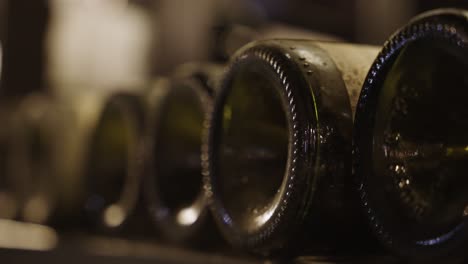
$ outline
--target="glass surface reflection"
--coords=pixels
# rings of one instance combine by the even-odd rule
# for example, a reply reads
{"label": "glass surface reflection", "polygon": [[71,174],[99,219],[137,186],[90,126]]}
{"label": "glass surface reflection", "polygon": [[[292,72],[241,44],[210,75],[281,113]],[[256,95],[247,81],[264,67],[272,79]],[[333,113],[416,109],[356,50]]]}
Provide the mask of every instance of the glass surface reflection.
{"label": "glass surface reflection", "polygon": [[383,84],[375,118],[373,154],[374,160],[374,172],[380,181],[384,183],[387,198],[391,201],[389,209],[385,212],[405,235],[422,240],[438,237],[451,232],[464,220],[466,207],[468,203],[468,196],[466,191],[468,187],[468,137],[466,133],[468,126],[468,105],[466,101],[468,97],[468,56],[467,51],[445,42],[417,40],[404,48],[391,68]]}
{"label": "glass surface reflection", "polygon": [[280,82],[274,74],[266,74],[261,71],[268,71],[268,68],[262,68],[257,65],[250,65],[239,69],[233,76],[230,85],[230,93],[227,98],[224,106],[223,125],[223,132],[221,136],[219,172],[220,196],[233,221],[247,231],[252,231],[261,226],[270,219],[279,198],[278,192],[282,183],[287,164],[289,132],[287,125],[286,116],[279,92]]}

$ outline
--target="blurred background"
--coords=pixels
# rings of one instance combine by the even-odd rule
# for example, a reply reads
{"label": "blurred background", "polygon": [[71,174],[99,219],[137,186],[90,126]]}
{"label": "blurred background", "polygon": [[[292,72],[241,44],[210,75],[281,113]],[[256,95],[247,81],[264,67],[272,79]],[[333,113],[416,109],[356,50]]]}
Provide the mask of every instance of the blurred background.
{"label": "blurred background", "polygon": [[[157,76],[168,75],[181,64],[193,61],[210,61],[222,64],[240,47],[253,40],[268,38],[301,38],[350,42],[382,45],[391,34],[417,14],[432,9],[449,7],[468,8],[468,0],[0,0],[0,73],[0,99],[8,99],[39,91],[68,94],[79,89],[106,89],[143,87]],[[11,228],[0,227],[0,233],[7,234]],[[31,234],[21,226],[20,232]],[[57,243],[52,236],[53,247]],[[50,236],[47,229],[45,235]]]}
{"label": "blurred background", "polygon": [[[178,65],[186,61],[205,60],[224,62],[239,47],[254,39],[273,37],[301,37],[321,39],[330,39],[381,45],[395,30],[405,24],[414,15],[430,9],[445,7],[468,8],[468,1],[464,0],[196,0],[39,0],[35,1],[21,0],[1,0],[0,5],[0,39],[5,53],[2,86],[15,87],[1,89],[3,93],[13,90],[18,91],[47,86],[44,81],[60,86],[74,87],[71,83],[89,84],[93,83],[99,86],[134,85],[154,76],[171,72]],[[22,72],[29,77],[25,79],[14,72]]]}

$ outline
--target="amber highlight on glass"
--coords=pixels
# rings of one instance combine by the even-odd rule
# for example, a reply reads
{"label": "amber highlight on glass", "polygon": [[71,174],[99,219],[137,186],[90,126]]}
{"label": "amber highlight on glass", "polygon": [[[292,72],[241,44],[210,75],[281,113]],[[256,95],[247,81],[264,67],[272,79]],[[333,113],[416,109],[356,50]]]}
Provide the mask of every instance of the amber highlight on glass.
{"label": "amber highlight on glass", "polygon": [[358,203],[352,192],[351,175],[351,144],[353,111],[364,77],[377,53],[376,47],[327,42],[317,42],[306,40],[268,40],[250,44],[240,50],[233,58],[219,86],[219,90],[209,122],[202,161],[205,179],[205,189],[218,225],[227,240],[232,244],[264,255],[309,253],[326,254],[338,254],[355,249],[365,235],[361,233]]}
{"label": "amber highlight on glass", "polygon": [[180,244],[209,239],[214,228],[210,226],[206,200],[202,188],[201,160],[200,162],[202,136],[205,117],[210,111],[216,81],[222,70],[221,66],[203,63],[193,63],[180,66],[170,78],[157,80],[154,84],[147,97],[148,106],[147,111],[147,144],[148,164],[144,189],[146,201],[149,206],[150,214],[156,226],[167,241]]}
{"label": "amber highlight on glass", "polygon": [[373,64],[367,76],[361,93],[355,118],[354,149],[354,168],[362,203],[372,228],[379,239],[393,252],[406,257],[439,261],[447,261],[465,256],[468,243],[468,180],[465,176],[468,172],[468,105],[466,101],[468,94],[468,12],[461,10],[448,9],[434,11],[420,15],[393,35],[387,42]]}

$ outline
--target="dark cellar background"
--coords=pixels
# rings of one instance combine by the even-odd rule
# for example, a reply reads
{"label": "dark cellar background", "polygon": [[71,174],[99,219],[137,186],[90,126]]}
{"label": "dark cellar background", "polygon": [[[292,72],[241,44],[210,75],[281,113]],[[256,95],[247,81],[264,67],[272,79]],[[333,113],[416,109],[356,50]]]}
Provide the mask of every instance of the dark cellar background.
{"label": "dark cellar background", "polygon": [[[136,16],[144,16],[146,31],[135,32],[135,38],[146,40],[151,43],[141,55],[146,64],[139,61],[134,63],[147,65],[128,76],[119,74],[132,66],[131,64],[114,69],[105,56],[98,58],[96,69],[103,65],[108,65],[110,70],[97,74],[122,77],[96,81],[113,83],[122,80],[130,80],[134,77],[149,78],[169,74],[180,64],[192,61],[212,61],[225,64],[235,50],[250,41],[265,37],[298,37],[339,40],[356,43],[380,45],[396,30],[416,15],[427,10],[445,7],[468,8],[468,0],[158,0],[115,0],[120,3],[127,2],[136,8]],[[147,242],[152,240],[151,234],[142,241],[110,236],[78,236],[60,241],[54,250],[29,250],[41,244],[40,240],[57,236],[52,229],[39,230],[19,223],[8,225],[0,223],[0,263],[31,263],[35,262],[50,263],[145,263],[276,263],[276,260],[267,260],[220,251],[204,252]],[[0,0],[0,37],[9,39],[4,47],[8,52],[3,59],[10,65],[2,70],[6,77],[2,80],[0,92],[3,96],[15,96],[34,91],[50,89],[46,76],[51,72],[43,66],[48,62],[40,51],[47,49],[54,54],[54,48],[45,45],[48,28],[54,26],[61,30],[60,23],[68,19],[65,15],[51,21],[52,11],[47,8],[49,0]],[[81,17],[76,19],[71,25],[82,31],[73,38],[81,47],[89,47],[97,55],[108,49],[127,58],[112,48],[112,38],[101,38],[98,46],[93,39],[97,35],[87,35],[86,31],[92,27],[93,23],[88,23],[89,28],[79,26]],[[326,259],[318,257],[305,257],[296,259],[296,263],[350,263],[347,259]],[[398,263],[389,257],[364,257],[356,263]],[[114,0],[63,0],[63,2],[86,2],[92,6],[99,2],[110,4]],[[9,75],[9,71],[14,72],[22,71],[22,75]],[[78,74],[87,74],[86,69],[80,69]],[[69,54],[57,56],[71,56],[77,61],[81,60]],[[62,0],[50,0],[57,3]]]}

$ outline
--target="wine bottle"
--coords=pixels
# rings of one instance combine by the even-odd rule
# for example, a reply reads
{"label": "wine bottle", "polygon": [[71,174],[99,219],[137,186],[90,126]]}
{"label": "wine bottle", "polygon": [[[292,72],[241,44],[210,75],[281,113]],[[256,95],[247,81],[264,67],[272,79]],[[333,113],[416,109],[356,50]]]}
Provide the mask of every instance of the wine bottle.
{"label": "wine bottle", "polygon": [[46,222],[49,216],[54,198],[54,188],[50,176],[52,172],[51,153],[51,144],[50,129],[53,129],[52,122],[54,113],[50,98],[42,94],[36,93],[32,93],[23,97],[12,100],[8,106],[8,118],[7,125],[2,129],[5,133],[3,149],[4,149],[4,172],[3,176],[8,184],[5,186],[8,193],[13,197],[15,212],[15,219],[38,223]]}
{"label": "wine bottle", "polygon": [[309,39],[317,41],[341,41],[338,37],[331,35],[312,31],[301,28],[279,23],[267,23],[263,25],[250,26],[233,23],[221,27],[216,38],[214,51],[215,55],[214,57],[220,60],[225,61],[243,46],[253,41],[272,39]]}
{"label": "wine bottle", "polygon": [[[83,214],[92,226],[112,230],[124,226],[136,204],[139,194],[141,176],[143,172],[144,158],[142,142],[144,115],[143,104],[139,93],[128,91],[115,91],[113,92],[105,92],[100,95],[95,92],[85,95],[80,103],[73,109],[76,125],[68,124],[67,130],[68,134],[61,151],[71,163],[67,163],[62,155],[57,156],[59,163],[64,165],[59,170],[60,179],[64,185],[73,190],[62,189],[61,197],[63,211],[70,208],[81,208]],[[73,211],[66,215],[74,215]]]}
{"label": "wine bottle", "polygon": [[0,118],[2,121],[2,127],[0,130],[0,219],[17,219],[19,214],[20,202],[19,191],[22,187],[16,177],[12,174],[14,162],[10,154],[14,148],[14,144],[12,141],[12,128],[18,115],[16,112],[19,104],[17,98],[10,98],[10,100],[3,100],[0,109]]}
{"label": "wine bottle", "polygon": [[200,161],[201,151],[202,128],[205,117],[211,108],[211,103],[216,81],[222,70],[221,66],[205,63],[192,63],[180,66],[169,79],[160,79],[155,83],[148,96],[147,134],[148,172],[144,187],[145,196],[151,216],[158,230],[167,241],[178,244],[196,244],[203,247],[207,245],[209,239],[214,239],[214,228],[209,227],[209,216],[206,204],[206,200],[202,190],[202,178]]}
{"label": "wine bottle", "polygon": [[121,91],[117,92],[80,91],[68,97],[43,97],[36,98],[32,95],[25,98],[19,105],[15,115],[9,138],[11,147],[6,157],[12,165],[8,173],[20,183],[21,189],[16,191],[21,199],[20,219],[25,221],[49,224],[59,227],[76,227],[88,230],[110,231],[122,227],[132,212],[139,194],[140,181],[143,170],[142,136],[144,115],[140,96],[133,93]]}
{"label": "wine bottle", "polygon": [[221,82],[208,125],[202,162],[204,172],[205,188],[216,222],[230,244],[264,255],[286,255],[302,253],[329,254],[344,254],[344,250],[358,247],[361,235],[358,231],[361,225],[357,196],[353,196],[351,185],[351,146],[353,109],[364,77],[377,53],[377,47],[328,42],[317,42],[306,40],[266,40],[247,45],[234,56]]}
{"label": "wine bottle", "polygon": [[468,240],[467,216],[468,212],[467,181],[463,175],[468,172],[468,136],[463,132],[468,126],[468,106],[465,101],[468,88],[468,11],[447,9],[433,11],[420,15],[394,34],[387,42],[373,64],[365,80],[360,96],[355,118],[354,149],[354,169],[362,203],[374,233],[393,252],[406,257],[431,259],[438,256],[459,256],[465,254]]}

